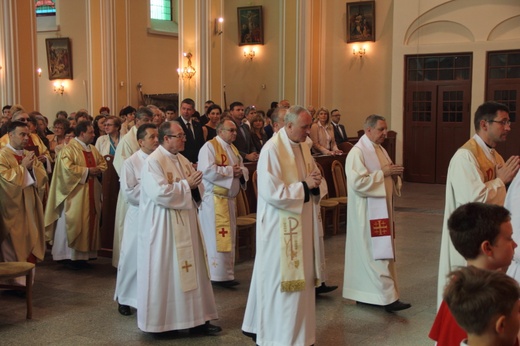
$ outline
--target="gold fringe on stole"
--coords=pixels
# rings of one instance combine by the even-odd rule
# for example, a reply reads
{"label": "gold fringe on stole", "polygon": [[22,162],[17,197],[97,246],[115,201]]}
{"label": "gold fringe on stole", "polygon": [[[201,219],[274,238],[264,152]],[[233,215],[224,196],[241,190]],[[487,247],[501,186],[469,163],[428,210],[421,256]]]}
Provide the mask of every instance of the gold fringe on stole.
{"label": "gold fringe on stole", "polygon": [[282,292],[292,292],[301,291],[305,289],[305,280],[295,280],[293,281],[282,281],[281,286],[281,288]]}

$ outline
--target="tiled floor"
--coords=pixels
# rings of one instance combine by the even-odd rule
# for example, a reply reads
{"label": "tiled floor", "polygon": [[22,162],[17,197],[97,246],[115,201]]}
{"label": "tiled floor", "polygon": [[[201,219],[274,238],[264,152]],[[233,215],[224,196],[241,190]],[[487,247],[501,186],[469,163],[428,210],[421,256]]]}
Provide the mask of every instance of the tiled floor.
{"label": "tiled floor", "polygon": [[[223,332],[218,337],[195,337],[187,335],[154,335],[141,332],[137,327],[135,314],[129,317],[121,316],[113,299],[116,271],[105,257],[93,262],[93,268],[81,271],[69,271],[49,258],[38,266],[34,289],[33,320],[25,321],[25,299],[0,293],[0,345],[134,345],[157,344],[186,345],[251,345],[250,340],[242,335],[240,329],[246,302],[253,262],[247,261],[236,264],[236,277],[242,284],[233,290],[216,287],[214,291],[220,317],[215,323],[223,327]],[[376,307],[358,305],[342,298],[345,234],[326,238],[327,264],[330,278],[327,283],[340,285],[340,289],[317,299],[317,345],[424,345],[433,344],[426,337],[435,315],[437,272],[444,198],[444,186],[406,183],[403,189],[403,197],[396,199],[397,257],[397,270],[402,300],[414,304],[411,309],[395,314],[389,314]]]}

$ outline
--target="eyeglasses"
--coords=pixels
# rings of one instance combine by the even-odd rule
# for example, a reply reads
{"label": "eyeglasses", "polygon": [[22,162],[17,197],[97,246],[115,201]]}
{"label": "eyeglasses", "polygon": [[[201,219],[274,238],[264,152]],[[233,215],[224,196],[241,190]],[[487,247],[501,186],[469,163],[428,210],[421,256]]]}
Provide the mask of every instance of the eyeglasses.
{"label": "eyeglasses", "polygon": [[227,129],[225,128],[221,130],[226,131],[227,131],[231,133],[236,133],[237,131],[237,129]]}
{"label": "eyeglasses", "polygon": [[186,136],[183,132],[182,134],[172,135],[166,135],[167,137],[172,138],[177,138],[182,139],[186,138]]}
{"label": "eyeglasses", "polygon": [[500,121],[492,120],[488,120],[488,122],[498,123],[502,125],[503,126],[509,125],[509,126],[511,125],[511,121],[506,119]]}
{"label": "eyeglasses", "polygon": [[107,126],[113,126],[116,124],[106,123],[104,124],[105,128]]}
{"label": "eyeglasses", "polygon": [[29,118],[20,118],[16,119],[16,121],[27,122],[29,121]]}

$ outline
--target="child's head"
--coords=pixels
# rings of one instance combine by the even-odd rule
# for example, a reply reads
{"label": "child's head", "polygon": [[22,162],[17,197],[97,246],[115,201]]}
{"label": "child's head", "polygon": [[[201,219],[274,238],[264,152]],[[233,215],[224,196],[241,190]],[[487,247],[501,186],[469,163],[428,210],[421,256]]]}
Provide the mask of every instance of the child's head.
{"label": "child's head", "polygon": [[502,272],[485,270],[470,266],[450,273],[450,280],[444,292],[444,299],[456,321],[468,334],[469,338],[486,336],[486,338],[493,337],[497,345],[514,345],[520,328],[520,288],[516,281]]}
{"label": "child's head", "polygon": [[512,238],[512,227],[510,221],[510,212],[502,206],[473,202],[458,207],[452,214],[448,220],[448,226],[452,242],[456,250],[467,260],[475,260],[478,256],[483,255],[491,262],[487,269],[495,269],[506,267],[511,263],[516,245]]}

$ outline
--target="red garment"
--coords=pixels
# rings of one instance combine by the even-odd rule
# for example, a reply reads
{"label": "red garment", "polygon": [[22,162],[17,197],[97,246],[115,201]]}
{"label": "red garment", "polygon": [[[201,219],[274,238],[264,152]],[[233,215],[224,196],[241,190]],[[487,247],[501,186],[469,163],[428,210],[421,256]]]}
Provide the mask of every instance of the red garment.
{"label": "red garment", "polygon": [[[94,179],[97,178],[93,176],[89,176],[88,180],[89,190],[89,209],[90,213],[89,220],[89,234],[90,234],[89,238],[91,242],[96,238],[93,233],[95,229],[96,211],[95,205],[94,186]],[[84,157],[88,168],[96,167],[96,162],[92,152],[83,151]],[[95,244],[90,244],[91,248],[95,248]]]}
{"label": "red garment", "polygon": [[467,334],[457,323],[450,311],[445,301],[443,300],[437,314],[434,322],[430,331],[429,336],[432,340],[437,341],[437,346],[460,346],[462,340],[467,339]]}

